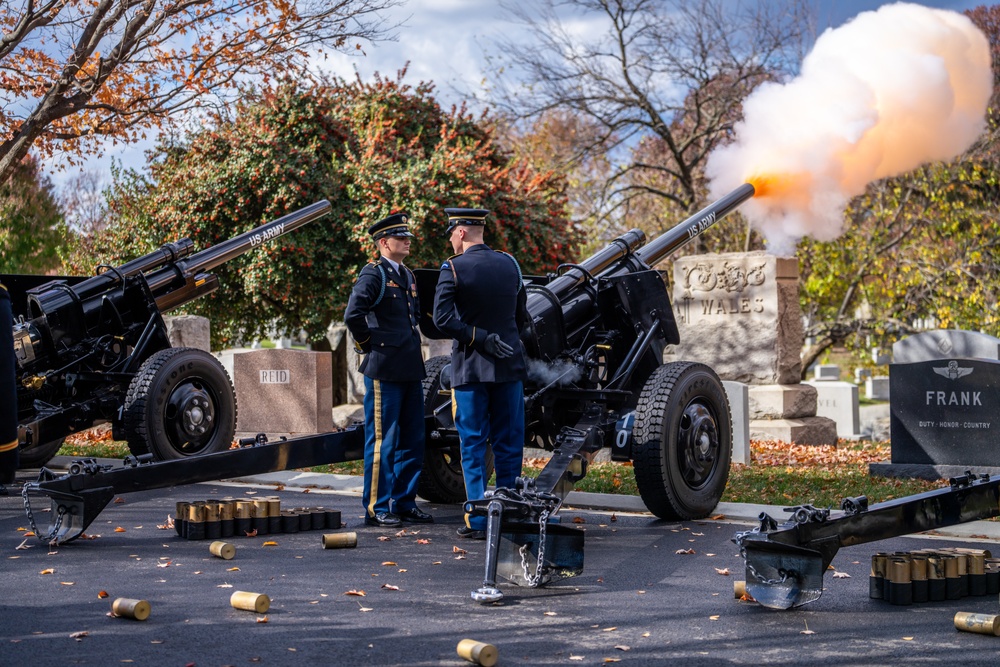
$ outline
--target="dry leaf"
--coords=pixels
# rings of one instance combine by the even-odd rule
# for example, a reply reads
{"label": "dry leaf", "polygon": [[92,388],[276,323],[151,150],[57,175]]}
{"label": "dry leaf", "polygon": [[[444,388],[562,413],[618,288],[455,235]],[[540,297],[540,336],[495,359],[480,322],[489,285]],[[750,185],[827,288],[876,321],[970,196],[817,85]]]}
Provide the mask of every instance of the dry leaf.
{"label": "dry leaf", "polygon": [[122,504],[125,502],[124,498],[120,497],[118,497],[114,500],[114,504]]}
{"label": "dry leaf", "polygon": [[725,518],[725,514],[719,514],[709,517],[710,520],[721,520]]}
{"label": "dry leaf", "polygon": [[63,581],[65,582],[60,582],[61,585],[70,586],[74,585],[75,582],[67,582]]}
{"label": "dry leaf", "polygon": [[344,595],[353,596],[358,596],[363,597],[367,594],[362,590],[356,590],[352,589],[344,593]]}
{"label": "dry leaf", "polygon": [[153,644],[162,644],[164,643],[163,640],[151,640],[150,643]]}
{"label": "dry leaf", "polygon": [[157,563],[157,567],[164,568],[168,567],[171,565],[171,561],[167,560],[167,561],[161,563]]}
{"label": "dry leaf", "polygon": [[175,526],[173,518],[168,514],[165,524],[157,524],[157,528],[163,530],[173,529]]}
{"label": "dry leaf", "polygon": [[109,597],[109,595],[106,591],[102,590],[98,592],[97,597],[100,599],[104,599]]}
{"label": "dry leaf", "polygon": [[25,537],[36,537],[36,535],[34,532],[30,531],[26,532],[24,534]]}
{"label": "dry leaf", "polygon": [[710,620],[715,621],[719,620],[720,616],[718,615],[714,615],[709,617]]}
{"label": "dry leaf", "polygon": [[615,626],[611,626],[613,627],[608,627],[603,629],[602,631],[605,632],[609,632],[617,630],[617,627]]}
{"label": "dry leaf", "polygon": [[204,572],[200,571],[194,571],[193,574],[196,575],[200,575]]}
{"label": "dry leaf", "polygon": [[361,606],[359,609],[360,612],[369,612],[373,611],[373,608],[369,608]]}
{"label": "dry leaf", "polygon": [[240,568],[236,566],[230,568],[229,569],[228,567],[226,571],[230,571],[231,572],[236,571],[240,571]]}
{"label": "dry leaf", "polygon": [[54,573],[54,569],[52,568],[48,568],[41,571],[40,574],[45,575],[55,574]]}
{"label": "dry leaf", "polygon": [[14,549],[17,550],[25,550],[33,547],[35,545],[31,545],[27,544],[27,540],[26,538],[23,542]]}
{"label": "dry leaf", "polygon": [[305,488],[300,492],[305,493],[309,493],[310,491],[310,489],[309,488]]}
{"label": "dry leaf", "polygon": [[461,560],[466,559],[466,556],[460,554],[454,557],[455,560]]}
{"label": "dry leaf", "polygon": [[688,548],[690,549],[682,549],[675,551],[675,554],[686,554],[688,555],[697,553],[695,551],[695,550]]}
{"label": "dry leaf", "polygon": [[382,584],[381,588],[394,591],[398,591],[400,590],[398,586],[387,584]]}
{"label": "dry leaf", "polygon": [[269,619],[267,615],[260,617],[259,616],[256,620],[257,623],[267,623]]}
{"label": "dry leaf", "polygon": [[717,554],[711,553],[705,553],[705,556],[708,557],[713,557]]}
{"label": "dry leaf", "polygon": [[915,638],[911,636],[907,637],[902,637],[903,640],[907,641],[911,641]]}
{"label": "dry leaf", "polygon": [[378,537],[378,541],[387,542],[387,541],[391,541],[391,538],[383,535]]}
{"label": "dry leaf", "polygon": [[805,623],[805,629],[802,631],[800,631],[800,634],[808,635],[815,634],[815,632],[810,630],[809,630],[807,621],[803,623]]}
{"label": "dry leaf", "polygon": [[120,526],[119,526],[114,529],[114,532],[118,533],[122,533],[126,532],[126,529]]}
{"label": "dry leaf", "polygon": [[218,585],[215,587],[222,588],[233,588],[233,585],[227,583],[223,583],[223,584]]}
{"label": "dry leaf", "polygon": [[431,543],[431,540],[426,538],[421,538],[414,541],[418,544],[426,545]]}
{"label": "dry leaf", "polygon": [[573,518],[572,522],[574,523],[581,524],[586,523],[585,519],[581,517],[578,516]]}
{"label": "dry leaf", "polygon": [[606,657],[603,660],[604,663],[612,663],[619,662],[622,660],[618,658],[614,658]]}
{"label": "dry leaf", "polygon": [[89,636],[88,631],[78,631],[80,632],[75,632],[69,635],[70,638],[78,639],[78,642],[81,638]]}
{"label": "dry leaf", "polygon": [[244,531],[246,536],[249,537],[256,537],[257,535],[257,529],[254,529],[250,531]]}
{"label": "dry leaf", "polygon": [[850,578],[850,576],[852,576],[845,572],[837,571],[833,574],[834,579],[835,578]]}
{"label": "dry leaf", "polygon": [[615,522],[617,521],[617,517],[616,514],[613,513],[611,516],[610,521]]}
{"label": "dry leaf", "polygon": [[400,573],[405,573],[409,570],[402,568],[397,571]]}
{"label": "dry leaf", "polygon": [[546,612],[544,612],[543,615],[548,616],[556,616],[557,614],[556,612],[548,611]]}
{"label": "dry leaf", "polygon": [[614,648],[621,651],[628,651],[632,649],[628,645],[624,645],[616,645]]}
{"label": "dry leaf", "polygon": [[584,660],[584,656],[580,656],[570,655],[568,660],[578,661],[582,661]]}
{"label": "dry leaf", "polygon": [[453,546],[453,553],[461,554],[465,554],[468,552],[464,549],[460,548],[456,546]]}
{"label": "dry leaf", "polygon": [[273,546],[278,546],[278,543],[275,541],[265,541],[262,546],[268,547]]}
{"label": "dry leaf", "polygon": [[392,561],[386,561],[381,563],[382,566],[397,566],[397,563]]}
{"label": "dry leaf", "polygon": [[727,576],[731,574],[728,568],[714,568],[719,575]]}
{"label": "dry leaf", "polygon": [[642,634],[641,637],[647,638],[650,637],[650,633],[648,632],[646,632]]}
{"label": "dry leaf", "polygon": [[431,563],[433,564],[431,565],[439,565],[443,563],[440,561],[435,561]]}
{"label": "dry leaf", "polygon": [[691,534],[694,536],[704,536],[704,533],[698,533],[692,532]]}

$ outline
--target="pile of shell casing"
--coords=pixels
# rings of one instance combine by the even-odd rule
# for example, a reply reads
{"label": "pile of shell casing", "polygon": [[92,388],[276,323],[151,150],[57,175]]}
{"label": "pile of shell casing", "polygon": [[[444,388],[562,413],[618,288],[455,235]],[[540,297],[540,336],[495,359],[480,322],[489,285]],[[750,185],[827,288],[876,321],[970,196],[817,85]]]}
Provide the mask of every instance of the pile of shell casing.
{"label": "pile of shell casing", "polygon": [[968,596],[996,595],[1000,590],[1000,559],[992,558],[989,550],[948,548],[944,549],[925,549],[907,552],[877,553],[872,556],[870,582],[870,598],[882,599],[896,605],[958,599]]}
{"label": "pile of shell casing", "polygon": [[342,527],[340,511],[319,507],[286,509],[282,511],[280,498],[273,496],[250,500],[228,498],[203,501],[177,502],[174,524],[179,536],[193,540],[238,536],[258,536],[272,534],[285,534],[311,530],[338,529]]}

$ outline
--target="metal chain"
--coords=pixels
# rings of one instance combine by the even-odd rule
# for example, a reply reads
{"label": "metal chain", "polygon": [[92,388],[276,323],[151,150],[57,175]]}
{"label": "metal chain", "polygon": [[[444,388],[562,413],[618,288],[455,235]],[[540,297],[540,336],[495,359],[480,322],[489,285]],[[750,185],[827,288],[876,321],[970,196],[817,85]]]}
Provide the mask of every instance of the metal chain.
{"label": "metal chain", "polygon": [[760,583],[767,586],[772,586],[784,583],[789,578],[790,572],[782,568],[777,569],[781,579],[768,579],[762,576],[752,565],[747,557],[745,549],[740,548],[740,556],[744,559],[748,572],[752,574],[755,579]]}
{"label": "metal chain", "polygon": [[32,531],[39,540],[50,545],[55,542],[66,512],[66,508],[61,505],[59,506],[56,519],[49,533],[43,537],[38,528],[31,509],[28,493],[31,483],[25,483],[22,488],[22,497],[24,509]]}
{"label": "metal chain", "polygon": [[539,544],[534,576],[528,572],[527,555],[530,545],[526,543],[520,547],[519,551],[521,558],[521,564],[524,578],[529,587],[534,588],[538,586],[542,578],[542,572],[544,565],[546,534],[547,521],[549,514],[549,509],[544,509],[539,516]]}

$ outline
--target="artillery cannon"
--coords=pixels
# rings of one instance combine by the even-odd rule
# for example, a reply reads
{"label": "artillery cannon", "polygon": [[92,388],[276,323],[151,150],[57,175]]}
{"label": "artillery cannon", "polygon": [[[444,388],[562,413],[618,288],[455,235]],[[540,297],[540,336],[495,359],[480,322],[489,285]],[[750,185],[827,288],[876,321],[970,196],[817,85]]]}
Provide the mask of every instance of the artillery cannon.
{"label": "artillery cannon", "polygon": [[[288,233],[329,212],[330,204],[323,200],[196,253],[190,238],[168,243],[153,252],[118,267],[101,266],[97,275],[83,279],[49,280],[41,285],[27,276],[2,276],[16,300],[13,333],[17,365],[18,435],[22,467],[42,466],[53,456],[69,433],[111,421],[116,439],[126,440],[133,456],[151,455],[156,460],[169,460],[222,451],[232,446],[237,410],[232,384],[221,364],[211,354],[192,348],[171,348],[162,314],[215,290],[220,283],[211,270],[275,238]],[[18,293],[26,297],[23,309],[18,306]]]}
{"label": "artillery cannon", "polygon": [[[552,457],[537,479],[519,479],[516,489],[498,489],[488,498],[466,503],[466,512],[488,516],[486,578],[472,598],[489,603],[503,597],[496,587],[497,573],[513,582],[535,586],[582,570],[583,533],[557,523],[556,512],[575,482],[583,478],[595,453],[608,447],[614,460],[633,460],[638,490],[648,509],[659,518],[678,520],[704,518],[718,505],[728,478],[732,445],[732,427],[728,401],[719,377],[707,365],[685,361],[663,363],[664,347],[680,340],[666,285],[653,266],[756,194],[754,187],[746,183],[647,244],[641,230],[631,230],[580,264],[561,264],[554,277],[526,280],[528,321],[520,336],[529,360],[529,380],[526,384],[526,445],[552,450]],[[447,355],[428,360],[424,391],[428,434],[420,495],[431,500],[458,502],[465,499],[456,432],[451,415]],[[432,303],[437,271],[416,271],[422,304]],[[426,315],[420,325],[427,337],[443,338]]]}

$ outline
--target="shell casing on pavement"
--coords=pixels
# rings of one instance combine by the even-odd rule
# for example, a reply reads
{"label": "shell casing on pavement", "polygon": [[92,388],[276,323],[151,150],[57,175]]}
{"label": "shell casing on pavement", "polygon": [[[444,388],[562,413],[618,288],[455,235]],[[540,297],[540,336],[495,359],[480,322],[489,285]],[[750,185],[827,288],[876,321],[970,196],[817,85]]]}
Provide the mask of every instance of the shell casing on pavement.
{"label": "shell casing on pavement", "polygon": [[911,568],[911,577],[912,599],[913,603],[918,603],[927,602],[929,598],[929,582],[927,576],[927,566],[928,568],[927,556],[923,554],[914,554],[910,562]]}
{"label": "shell casing on pavement", "polygon": [[911,566],[909,560],[897,557],[890,557],[888,564],[888,575],[889,603],[895,605],[910,605],[912,602],[912,590],[910,572]]}
{"label": "shell casing on pavement", "polygon": [[871,565],[869,597],[873,599],[885,599],[884,582],[886,573],[887,555],[884,551],[872,555]]}
{"label": "shell casing on pavement", "polygon": [[471,639],[462,639],[457,646],[457,652],[459,656],[468,661],[484,667],[492,667],[497,663],[498,657],[498,650],[494,645]]}
{"label": "shell casing on pavement", "polygon": [[151,608],[149,602],[145,600],[122,598],[116,598],[112,604],[112,613],[116,616],[142,621],[146,620],[149,616]]}
{"label": "shell casing on pavement", "polygon": [[348,533],[325,534],[322,537],[322,544],[325,549],[344,548],[353,548],[357,546],[357,536],[356,532],[346,532]]}
{"label": "shell casing on pavement", "polygon": [[234,545],[223,541],[216,541],[211,543],[210,548],[210,552],[212,555],[225,560],[231,560],[235,555],[236,550]]}
{"label": "shell casing on pavement", "polygon": [[957,630],[976,633],[996,636],[1000,636],[1000,615],[994,615],[978,613],[962,612],[957,612],[954,618],[954,624]]}
{"label": "shell casing on pavement", "polygon": [[232,607],[236,609],[263,613],[267,612],[270,606],[270,599],[266,594],[262,594],[251,592],[239,591],[235,591],[231,596],[230,602]]}

